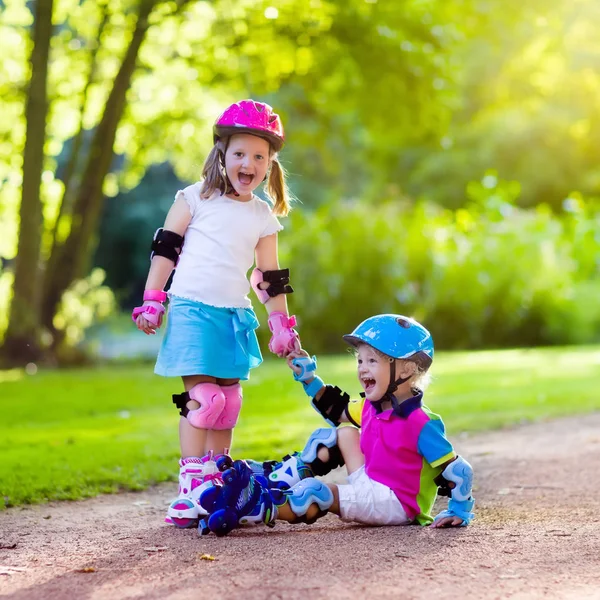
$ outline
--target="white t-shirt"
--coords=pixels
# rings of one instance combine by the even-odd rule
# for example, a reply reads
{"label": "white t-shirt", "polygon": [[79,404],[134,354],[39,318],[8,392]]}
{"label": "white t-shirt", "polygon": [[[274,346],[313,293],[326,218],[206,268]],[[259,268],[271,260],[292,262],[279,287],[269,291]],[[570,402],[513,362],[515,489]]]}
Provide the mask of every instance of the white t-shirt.
{"label": "white t-shirt", "polygon": [[200,197],[201,181],[177,192],[175,199],[185,198],[193,217],[184,235],[184,243],[169,294],[199,301],[212,306],[238,308],[251,307],[248,296],[250,289],[247,273],[254,263],[254,252],[260,238],[273,234],[283,229],[267,203],[253,194],[251,201],[243,202],[231,199],[217,191],[208,200]]}

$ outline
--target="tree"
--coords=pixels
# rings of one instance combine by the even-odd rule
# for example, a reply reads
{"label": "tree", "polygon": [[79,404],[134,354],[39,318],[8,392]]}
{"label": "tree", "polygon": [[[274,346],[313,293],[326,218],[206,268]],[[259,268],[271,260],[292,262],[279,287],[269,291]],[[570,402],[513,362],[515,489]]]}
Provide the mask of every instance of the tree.
{"label": "tree", "polygon": [[[371,165],[388,161],[404,140],[414,138],[424,128],[429,136],[444,119],[447,92],[432,85],[434,78],[452,75],[443,54],[452,39],[448,8],[440,11],[442,24],[426,2],[403,0],[391,6],[359,0],[307,3],[300,0],[284,0],[275,3],[264,0],[216,0],[209,2],[150,0],[57,0],[55,11],[57,31],[53,39],[49,73],[50,107],[47,120],[46,165],[42,185],[44,232],[31,221],[22,222],[21,238],[33,238],[45,269],[42,311],[34,317],[54,339],[60,341],[56,318],[64,293],[87,272],[106,195],[135,186],[148,166],[171,158],[180,177],[195,178],[210,141],[210,124],[222,106],[236,97],[252,95],[267,99],[277,94],[284,112],[300,117],[290,128],[300,144],[315,145],[327,160],[331,172],[344,169],[338,150],[350,142],[359,154],[357,164],[366,159]],[[29,274],[20,267],[15,273],[15,291],[22,289]],[[58,169],[67,141],[73,152],[64,169]],[[314,135],[302,135],[302,126],[309,119],[318,126]],[[11,317],[7,334],[11,340],[20,325]],[[25,10],[25,0],[11,0],[10,4]],[[463,2],[447,3],[455,10]]]}
{"label": "tree", "polygon": [[46,128],[48,59],[52,32],[53,0],[38,0],[35,5],[35,14],[32,34],[31,75],[28,91],[25,115],[27,124],[25,145],[23,155],[23,179],[20,212],[20,232],[15,267],[15,276],[8,329],[5,337],[3,351],[4,355],[17,363],[29,362],[38,359],[40,352],[40,320],[39,316],[40,288],[40,251],[43,226],[40,187],[44,158],[44,145]]}

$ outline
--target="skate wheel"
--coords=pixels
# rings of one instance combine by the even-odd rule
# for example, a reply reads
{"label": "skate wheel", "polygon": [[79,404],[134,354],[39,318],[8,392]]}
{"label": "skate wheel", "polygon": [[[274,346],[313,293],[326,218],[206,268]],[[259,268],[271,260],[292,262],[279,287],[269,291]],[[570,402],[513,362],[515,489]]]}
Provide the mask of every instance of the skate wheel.
{"label": "skate wheel", "polygon": [[176,517],[171,517],[171,521],[175,527],[184,529],[196,526],[197,519],[184,519],[186,518],[181,519]]}
{"label": "skate wheel", "polygon": [[234,529],[238,523],[235,513],[233,511],[226,509],[220,509],[211,515],[208,520],[208,528],[219,537],[227,535],[230,531]]}
{"label": "skate wheel", "polygon": [[[173,525],[179,528],[187,528],[193,526],[195,526],[198,520],[197,517],[190,516],[189,513],[192,510],[193,514],[197,514],[196,508],[191,500],[187,499],[177,499],[170,505],[167,517]],[[187,511],[188,515],[184,515]]]}
{"label": "skate wheel", "polygon": [[222,455],[216,458],[216,465],[219,470],[219,471],[223,471],[232,467],[233,465],[233,461],[231,457],[227,455]]}
{"label": "skate wheel", "polygon": [[229,468],[223,472],[222,479],[225,485],[226,484],[231,484],[238,479],[238,474],[235,468]]}
{"label": "skate wheel", "polygon": [[199,503],[202,508],[210,513],[212,511],[214,504],[220,495],[222,486],[218,485],[213,485],[202,492],[199,499]]}

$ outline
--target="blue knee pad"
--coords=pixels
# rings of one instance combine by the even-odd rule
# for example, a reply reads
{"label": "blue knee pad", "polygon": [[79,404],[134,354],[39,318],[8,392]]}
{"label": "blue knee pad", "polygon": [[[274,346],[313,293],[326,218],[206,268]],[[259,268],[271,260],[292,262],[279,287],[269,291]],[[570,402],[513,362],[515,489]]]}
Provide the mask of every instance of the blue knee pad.
{"label": "blue knee pad", "polygon": [[[295,523],[299,522],[312,523],[322,516],[324,516],[333,503],[334,498],[333,493],[326,484],[321,481],[314,478],[307,478],[294,485],[291,489],[286,492],[287,501],[292,511],[297,517],[293,522]],[[312,504],[318,504],[319,512],[316,516],[310,519],[306,519],[306,514],[309,508]]]}
{"label": "blue knee pad", "polygon": [[[307,442],[300,456],[303,461],[310,465],[315,475],[325,475],[335,468],[346,464],[337,445],[337,428],[319,428],[312,433]],[[317,457],[318,451],[321,447],[326,447],[329,452],[329,460],[323,461]]]}

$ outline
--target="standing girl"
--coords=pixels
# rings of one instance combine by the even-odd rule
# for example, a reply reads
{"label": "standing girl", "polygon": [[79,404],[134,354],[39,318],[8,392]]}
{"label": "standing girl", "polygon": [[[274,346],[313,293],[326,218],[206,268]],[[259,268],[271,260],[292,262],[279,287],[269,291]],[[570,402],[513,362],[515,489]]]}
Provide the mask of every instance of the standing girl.
{"label": "standing girl", "polygon": [[[245,100],[229,106],[214,125],[214,145],[204,164],[201,181],[178,192],[163,227],[156,232],[152,245],[151,265],[141,306],[134,309],[132,317],[138,328],[150,335],[161,326],[167,294],[163,289],[173,269],[177,266],[169,293],[170,300],[166,330],[155,367],[156,375],[181,376],[185,392],[173,396],[173,401],[180,412],[179,432],[181,451],[178,498],[169,506],[166,521],[180,527],[193,526],[204,512],[198,502],[202,484],[220,475],[212,457],[229,449],[242,404],[242,391],[239,381],[249,379],[249,370],[263,362],[255,332],[258,322],[248,297],[250,283],[269,314],[268,322],[272,333],[268,348],[280,357],[299,347],[294,317],[289,317],[285,294],[292,292],[288,269],[278,269],[277,234],[282,228],[276,216],[286,216],[290,207],[284,171],[276,158],[284,143],[283,128],[279,117],[268,104]],[[265,180],[273,208],[254,194],[254,190]],[[255,261],[256,265],[248,282],[247,273]]]}

